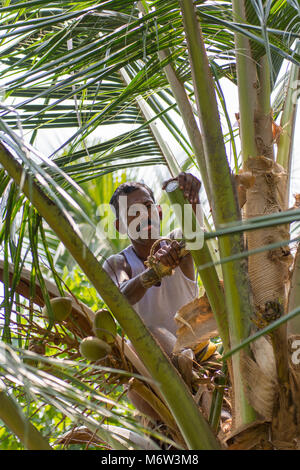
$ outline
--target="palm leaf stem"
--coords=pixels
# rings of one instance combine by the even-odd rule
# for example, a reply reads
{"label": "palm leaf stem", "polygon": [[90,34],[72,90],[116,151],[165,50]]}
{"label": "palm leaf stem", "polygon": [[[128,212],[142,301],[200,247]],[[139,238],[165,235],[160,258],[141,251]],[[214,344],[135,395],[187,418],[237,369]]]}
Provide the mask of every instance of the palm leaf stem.
{"label": "palm leaf stem", "polygon": [[[287,87],[286,94],[281,117],[280,124],[282,130],[279,139],[276,161],[285,168],[289,176],[291,171],[292,149],[297,113],[298,92],[300,80],[300,68],[292,64],[289,75],[289,79]],[[295,50],[300,53],[300,41],[298,41]]]}
{"label": "palm leaf stem", "polygon": [[246,250],[228,257],[217,260],[213,260],[205,264],[199,265],[198,268],[201,277],[201,271],[214,265],[215,266],[224,264],[233,261],[245,258],[247,258],[251,255],[273,250],[277,248],[286,246],[289,244],[299,242],[299,236],[292,239],[288,239],[266,245],[250,250]]}
{"label": "palm leaf stem", "polygon": [[27,449],[32,450],[52,450],[52,448],[47,441],[37,429],[32,424],[24,414],[13,398],[7,394],[5,385],[0,382],[0,418],[13,433],[17,436]]}
{"label": "palm leaf stem", "polygon": [[[208,200],[211,201],[211,192],[209,186],[207,171],[203,147],[202,137],[190,102],[183,84],[178,78],[171,63],[164,67],[165,73],[175,98],[192,146],[195,154]],[[166,51],[161,51],[158,53],[161,60],[165,60],[167,56]]]}
{"label": "palm leaf stem", "polygon": [[244,232],[272,227],[279,225],[283,225],[288,223],[292,223],[300,220],[300,209],[295,209],[293,210],[289,210],[278,213],[269,214],[264,216],[255,217],[242,221],[224,224],[224,228],[221,228],[211,232],[204,233],[204,238],[208,240],[212,238],[220,237],[230,235],[241,232]]}
{"label": "palm leaf stem", "polygon": [[[170,61],[164,68],[164,71],[171,89],[174,96],[190,140],[193,149],[198,163],[202,179],[209,202],[211,198],[209,186],[203,146],[201,133],[195,118],[193,110],[183,83],[178,78],[173,65]],[[170,51],[164,50],[159,50],[158,55],[161,62],[166,61]],[[148,13],[149,9],[146,2],[139,2],[138,7],[143,14]]]}
{"label": "palm leaf stem", "polygon": [[[257,78],[258,82],[257,97],[255,113],[255,130],[258,155],[262,155],[274,160],[274,146],[272,128],[272,123],[273,119],[270,99],[271,95],[271,78],[272,72],[268,56],[264,55],[259,60],[257,68]],[[264,145],[260,145],[262,141]]]}
{"label": "palm leaf stem", "polygon": [[[169,171],[172,176],[176,175],[180,172],[180,168],[174,155],[170,148],[167,144],[164,138],[161,134],[155,122],[150,122],[149,126],[154,137],[157,143],[160,148],[165,160],[168,167]],[[136,102],[142,114],[147,122],[153,118],[145,101],[141,96],[136,97]],[[130,77],[125,68],[120,69],[120,74],[127,86],[131,83]]]}
{"label": "palm leaf stem", "polygon": [[[214,196],[212,207],[213,217],[217,228],[222,224],[236,220],[240,218],[240,214],[234,193],[230,172],[226,156],[217,104],[211,72],[193,2],[180,0],[180,4],[189,53],[196,100],[201,124],[203,142],[211,191]],[[231,347],[239,343],[248,336],[250,329],[250,319],[252,312],[252,308],[250,300],[250,290],[245,266],[243,262],[235,261],[222,266]],[[241,379],[239,357],[233,357],[232,367],[233,383],[235,400],[235,413],[237,426],[255,420],[255,412],[247,400]],[[238,236],[223,237],[219,240],[220,258],[226,257],[241,251],[242,239]]]}
{"label": "palm leaf stem", "polygon": [[[254,116],[256,103],[256,94],[254,86],[256,82],[256,68],[254,60],[252,57],[249,39],[240,33],[235,33],[236,65],[238,85],[239,106],[240,124],[241,145],[243,162],[246,162],[249,156],[255,157],[257,153],[255,138]],[[244,0],[232,0],[232,4],[234,19],[242,19],[246,21],[245,3]]]}

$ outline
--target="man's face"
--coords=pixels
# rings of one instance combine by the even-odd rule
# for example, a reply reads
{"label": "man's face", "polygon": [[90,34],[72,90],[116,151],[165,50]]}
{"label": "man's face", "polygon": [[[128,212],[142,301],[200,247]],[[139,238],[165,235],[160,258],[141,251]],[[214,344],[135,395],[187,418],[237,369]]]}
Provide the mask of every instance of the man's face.
{"label": "man's face", "polygon": [[139,242],[158,239],[160,235],[160,214],[157,206],[154,202],[147,190],[143,188],[140,188],[127,195],[120,196],[119,200],[120,206],[119,215],[120,223],[123,227],[122,231],[126,231],[130,239],[139,241]]}

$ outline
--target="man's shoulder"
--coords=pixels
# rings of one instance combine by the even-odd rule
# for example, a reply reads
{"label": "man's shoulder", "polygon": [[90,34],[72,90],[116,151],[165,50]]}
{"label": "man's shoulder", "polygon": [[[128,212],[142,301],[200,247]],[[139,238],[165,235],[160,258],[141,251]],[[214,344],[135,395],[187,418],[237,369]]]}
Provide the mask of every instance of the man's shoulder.
{"label": "man's shoulder", "polygon": [[104,261],[103,266],[104,270],[106,266],[112,266],[116,267],[117,266],[121,266],[126,264],[126,260],[122,252],[114,254],[111,255]]}
{"label": "man's shoulder", "polygon": [[104,262],[103,264],[103,268],[110,276],[115,275],[120,272],[125,271],[131,278],[131,269],[125,257],[122,252],[118,252],[120,253],[113,254],[108,257]]}

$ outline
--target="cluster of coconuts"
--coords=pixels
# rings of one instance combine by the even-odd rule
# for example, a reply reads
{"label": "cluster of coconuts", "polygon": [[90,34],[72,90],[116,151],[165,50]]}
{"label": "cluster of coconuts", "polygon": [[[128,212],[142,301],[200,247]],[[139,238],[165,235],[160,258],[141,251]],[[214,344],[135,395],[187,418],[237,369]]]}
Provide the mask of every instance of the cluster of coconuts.
{"label": "cluster of coconuts", "polygon": [[117,327],[114,319],[109,311],[105,309],[101,309],[96,312],[95,317],[93,323],[93,331],[96,336],[90,336],[83,339],[80,344],[80,351],[82,355],[88,360],[92,361],[96,361],[103,358],[112,352],[112,344],[114,343],[117,332]]}
{"label": "cluster of coconuts", "polygon": [[[80,352],[85,358],[91,361],[95,361],[103,358],[111,353],[112,347],[111,345],[114,343],[117,332],[117,327],[114,319],[109,311],[105,309],[101,309],[96,312],[93,324],[93,331],[96,336],[90,336],[83,339],[80,344]],[[54,322],[61,322],[67,319],[72,310],[72,299],[69,297],[57,297],[50,300],[51,307],[52,309]],[[41,313],[51,319],[51,313],[45,305]]]}

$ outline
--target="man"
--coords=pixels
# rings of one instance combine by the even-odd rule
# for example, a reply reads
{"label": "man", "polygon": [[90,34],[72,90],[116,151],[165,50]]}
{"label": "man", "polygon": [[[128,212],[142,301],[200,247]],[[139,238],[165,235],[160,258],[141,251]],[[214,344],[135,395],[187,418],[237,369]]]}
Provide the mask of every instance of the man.
{"label": "man", "polygon": [[[160,206],[156,205],[152,190],[144,184],[128,182],[118,187],[111,199],[110,204],[114,207],[116,214],[116,229],[122,233],[127,233],[131,241],[131,245],[120,253],[109,257],[103,266],[112,279],[119,287],[123,294],[141,317],[167,354],[171,357],[176,338],[176,325],[174,316],[181,307],[197,297],[198,291],[192,256],[188,254],[182,258],[179,257],[180,247],[179,243],[174,239],[171,243],[161,242],[154,255],[155,259],[174,270],[172,275],[164,277],[155,285],[148,287],[143,281],[143,276],[146,268],[145,263],[150,253],[151,248],[160,236],[160,222],[162,215]],[[179,186],[195,210],[196,205],[200,203],[199,199],[200,181],[191,174],[179,173],[178,180]],[[125,197],[126,207],[120,208],[120,197]],[[163,186],[163,190],[166,186],[167,182]]]}

